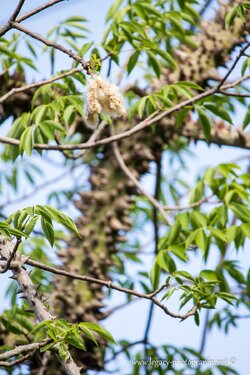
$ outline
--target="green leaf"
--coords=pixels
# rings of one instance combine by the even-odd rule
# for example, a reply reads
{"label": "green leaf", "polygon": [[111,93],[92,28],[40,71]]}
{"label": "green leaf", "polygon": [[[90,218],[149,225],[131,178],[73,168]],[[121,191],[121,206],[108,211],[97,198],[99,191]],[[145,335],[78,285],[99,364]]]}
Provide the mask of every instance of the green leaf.
{"label": "green leaf", "polygon": [[176,220],[174,224],[172,225],[170,231],[169,229],[168,237],[168,241],[169,245],[176,244],[176,242],[178,238],[179,234],[181,230],[181,226],[179,220]]}
{"label": "green leaf", "polygon": [[114,344],[116,343],[112,335],[104,328],[98,324],[93,323],[89,322],[85,322],[83,323],[79,323],[78,325],[81,330],[81,327],[87,328],[90,330],[97,332],[100,336],[104,338],[108,341],[112,342]]}
{"label": "green leaf", "polygon": [[48,108],[48,106],[46,105],[40,105],[40,106],[36,108],[33,112],[33,117],[35,120],[35,125],[37,125],[41,122],[45,115]]}
{"label": "green leaf", "polygon": [[240,224],[240,228],[246,237],[250,238],[250,223],[245,223],[241,225]]}
{"label": "green leaf", "polygon": [[201,325],[200,324],[199,312],[198,314],[197,310],[194,315],[194,319],[197,326]]}
{"label": "green leaf", "polygon": [[36,51],[35,50],[31,43],[27,40],[26,39],[26,44],[28,48],[34,57],[37,57]]}
{"label": "green leaf", "polygon": [[228,122],[231,124],[233,124],[232,120],[229,114],[221,105],[209,104],[204,104],[205,107],[210,111],[219,117]]}
{"label": "green leaf", "polygon": [[30,219],[32,220],[28,220],[30,221],[25,225],[25,233],[29,236],[33,230],[35,226],[38,219],[38,216],[35,216]]}
{"label": "green leaf", "polygon": [[207,216],[203,213],[199,211],[194,210],[194,211],[190,213],[190,217],[194,220],[199,227],[205,227],[207,223]]}
{"label": "green leaf", "polygon": [[46,120],[41,123],[41,126],[45,124],[47,126],[49,126],[55,130],[60,132],[64,134],[66,134],[66,132],[65,128],[55,121],[51,120]]}
{"label": "green leaf", "polygon": [[98,343],[94,335],[90,329],[83,323],[81,323],[80,322],[79,327],[85,336],[86,336],[91,340],[98,346]]}
{"label": "green leaf", "polygon": [[191,232],[187,238],[186,241],[185,246],[187,250],[189,248],[192,243],[193,245],[197,232],[200,230],[198,229],[196,230]]}
{"label": "green leaf", "polygon": [[85,43],[78,52],[79,57],[80,56],[84,56],[88,50],[92,47],[94,43],[92,42],[87,42],[89,43]]}
{"label": "green leaf", "polygon": [[162,269],[171,274],[172,273],[176,270],[176,266],[172,258],[168,255],[167,251],[160,251],[157,256],[156,259],[156,261],[161,268]]}
{"label": "green leaf", "polygon": [[52,343],[49,343],[45,345],[40,348],[40,352],[46,352],[47,351],[55,345],[55,342],[50,342]]}
{"label": "green leaf", "polygon": [[193,82],[187,81],[181,81],[179,82],[178,82],[174,85],[180,86],[192,88],[195,90],[200,91],[204,91],[204,88],[203,88],[199,85]]}
{"label": "green leaf", "polygon": [[30,333],[32,335],[37,332],[45,328],[49,327],[50,323],[51,323],[54,321],[51,319],[47,320],[45,320],[37,324],[36,325]]}
{"label": "green leaf", "polygon": [[34,144],[34,141],[33,126],[29,126],[23,133],[21,137],[20,142],[21,147],[27,154],[29,157],[32,153],[33,148]]}
{"label": "green leaf", "polygon": [[250,121],[250,107],[249,107],[244,118],[243,123],[243,129],[244,129],[249,125]]}
{"label": "green leaf", "polygon": [[158,17],[161,18],[162,18],[162,14],[157,10],[157,8],[150,4],[145,2],[144,1],[141,5],[143,6],[143,8],[148,15],[149,13],[149,15],[153,14]]}
{"label": "green leaf", "polygon": [[176,271],[174,272],[174,276],[181,276],[192,281],[195,281],[195,279],[191,274],[186,271],[182,270],[183,271]]}
{"label": "green leaf", "polygon": [[18,238],[23,236],[27,238],[29,236],[26,233],[18,229],[14,228],[7,223],[3,222],[0,222],[0,232],[5,235],[7,230],[8,235],[7,236],[8,238],[10,233],[11,234],[16,237]]}
{"label": "green leaf", "polygon": [[129,75],[135,66],[137,62],[140,55],[140,52],[139,51],[135,51],[130,57],[128,61],[127,68],[128,73]]}
{"label": "green leaf", "polygon": [[234,241],[235,238],[237,233],[238,228],[236,226],[232,226],[227,228],[226,227],[226,231],[225,233],[227,240],[228,243],[232,243],[230,242]]}
{"label": "green leaf", "polygon": [[232,202],[229,205],[229,207],[241,221],[246,222],[250,222],[250,210],[244,205],[240,203],[236,203]]}
{"label": "green leaf", "polygon": [[152,268],[150,274],[150,279],[153,289],[156,290],[158,288],[160,279],[161,269],[156,260],[155,260]]}
{"label": "green leaf", "polygon": [[87,19],[81,16],[72,16],[74,17],[70,17],[65,20],[65,22],[86,22],[87,20]]}
{"label": "green leaf", "polygon": [[160,77],[161,71],[161,65],[159,61],[156,56],[152,52],[148,51],[147,52],[148,56],[148,60],[150,65],[153,69],[158,78]]}
{"label": "green leaf", "polygon": [[196,108],[198,114],[199,122],[202,128],[204,136],[207,142],[208,141],[210,140],[211,132],[211,124],[210,120],[205,111],[203,108],[198,108],[200,107]]}
{"label": "green leaf", "polygon": [[210,281],[217,281],[218,279],[216,272],[212,270],[206,269],[208,270],[202,270],[200,273],[200,277],[202,277]]}
{"label": "green leaf", "polygon": [[235,18],[237,14],[237,12],[236,8],[231,9],[229,12],[227,12],[225,19],[225,24],[226,28],[230,28],[232,25]]}
{"label": "green leaf", "polygon": [[186,251],[184,250],[186,250],[184,246],[170,246],[169,248],[169,252],[170,251],[176,256],[185,262],[188,260],[186,253]]}
{"label": "green leaf", "polygon": [[53,220],[61,224],[71,231],[75,233],[76,235],[80,237],[79,231],[78,230],[75,224],[71,218],[57,209],[47,205],[43,206],[37,205],[36,208],[38,211],[47,213],[48,217],[49,217]]}
{"label": "green leaf", "polygon": [[238,270],[230,266],[228,267],[226,268],[228,269],[226,269],[230,276],[240,284],[244,284],[245,283],[245,279],[242,273]]}
{"label": "green leaf", "polygon": [[52,224],[42,217],[41,218],[41,226],[44,234],[47,239],[52,247],[53,247],[54,243],[54,229]]}
{"label": "green leaf", "polygon": [[66,125],[66,126],[70,126],[72,123],[73,118],[72,115],[73,114],[75,110],[75,106],[73,105],[71,105],[65,108],[67,109],[64,110],[63,117],[64,121]]}
{"label": "green leaf", "polygon": [[141,119],[143,116],[144,111],[145,109],[146,101],[148,100],[148,96],[146,96],[142,98],[138,101],[137,106],[138,104],[137,108],[138,114]]}
{"label": "green leaf", "polygon": [[46,139],[50,140],[54,140],[54,131],[52,127],[50,125],[46,124],[44,122],[40,124],[39,123],[38,128],[39,128],[41,133]]}
{"label": "green leaf", "polygon": [[66,335],[65,341],[71,345],[72,345],[77,348],[81,350],[82,350],[86,351],[86,347],[84,341],[78,332],[77,329],[74,329],[75,325],[73,325],[72,330],[71,332]]}
{"label": "green leaf", "polygon": [[173,57],[172,58],[171,54],[159,48],[157,48],[156,50],[155,48],[155,53],[159,55],[167,62],[171,69],[172,68],[174,71],[177,67],[177,64]]}
{"label": "green leaf", "polygon": [[107,22],[113,18],[117,12],[123,2],[123,0],[116,0],[112,5],[109,10],[106,17],[106,22]]}
{"label": "green leaf", "polygon": [[62,342],[61,342],[58,347],[58,352],[61,359],[65,362],[69,358],[69,354],[68,345]]}
{"label": "green leaf", "polygon": [[195,239],[196,245],[204,252],[206,251],[207,245],[207,239],[205,234],[203,230],[201,228],[197,233]]}
{"label": "green leaf", "polygon": [[211,234],[220,239],[224,242],[227,242],[227,238],[226,237],[222,231],[216,228],[212,227],[207,227],[207,228],[211,233]]}

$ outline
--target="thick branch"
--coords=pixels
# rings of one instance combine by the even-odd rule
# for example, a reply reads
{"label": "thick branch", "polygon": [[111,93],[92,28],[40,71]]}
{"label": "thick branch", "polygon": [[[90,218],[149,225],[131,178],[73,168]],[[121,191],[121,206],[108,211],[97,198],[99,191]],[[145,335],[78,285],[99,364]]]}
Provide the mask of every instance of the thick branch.
{"label": "thick branch", "polygon": [[[234,87],[243,81],[250,78],[250,74],[229,84],[224,85],[221,88],[215,87],[182,102],[167,110],[161,112],[158,110],[148,117],[133,127],[128,130],[94,142],[88,142],[77,144],[54,145],[42,144],[35,144],[33,148],[39,150],[58,150],[56,151],[78,150],[94,148],[102,145],[106,145],[116,141],[130,137],[146,128],[150,127],[152,124],[156,124],[160,122],[165,126],[172,128],[174,126],[166,122],[165,118],[187,106],[192,105],[198,101],[217,93],[221,93],[219,91]],[[240,134],[236,132],[229,134],[224,138],[222,134],[215,134],[212,128],[210,143],[220,144],[249,149],[250,147],[250,135]],[[205,141],[203,133],[194,129],[184,127],[177,132],[180,134],[192,138]],[[0,143],[16,146],[20,145],[20,141],[12,138],[0,136]]]}
{"label": "thick branch", "polygon": [[[29,274],[23,266],[26,257],[22,257],[18,252],[16,255],[15,262],[11,263],[12,278],[16,280],[19,286],[20,290],[22,290],[24,296],[28,301],[30,306],[39,322],[46,320],[50,320],[54,318],[49,311],[44,305],[29,275]],[[59,360],[66,374],[71,375],[80,375],[80,370],[68,352],[68,360],[63,361],[58,354],[56,346],[53,348],[56,352],[57,359]],[[0,235],[0,252],[3,257],[7,259],[10,257],[13,252],[14,245],[6,238]],[[13,263],[15,264],[13,267]]]}
{"label": "thick branch", "polygon": [[21,354],[36,350],[40,349],[42,347],[47,344],[49,340],[44,340],[43,342],[26,344],[27,345],[20,345],[14,349],[12,350],[7,351],[1,354],[0,355],[0,360],[6,360],[12,357],[21,355]]}

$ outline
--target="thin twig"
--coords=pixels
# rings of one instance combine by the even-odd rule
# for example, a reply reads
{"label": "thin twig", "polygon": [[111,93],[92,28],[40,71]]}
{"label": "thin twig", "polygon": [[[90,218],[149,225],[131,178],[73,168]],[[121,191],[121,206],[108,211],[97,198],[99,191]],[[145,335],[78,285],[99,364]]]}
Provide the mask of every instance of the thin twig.
{"label": "thin twig", "polygon": [[0,366],[9,368],[12,367],[16,366],[24,362],[28,359],[32,357],[37,351],[38,350],[33,350],[32,352],[28,353],[20,358],[17,359],[9,362],[7,361],[0,361]]}
{"label": "thin twig", "polygon": [[73,59],[82,65],[83,68],[87,70],[89,69],[89,63],[85,62],[85,60],[72,51],[73,50],[68,49],[62,45],[59,44],[51,41],[45,38],[39,34],[30,30],[23,26],[18,23],[14,22],[13,24],[12,22],[12,28],[14,28],[37,40],[41,42],[45,45],[53,48],[59,50]]}
{"label": "thin twig", "polygon": [[144,341],[143,340],[139,340],[132,343],[129,343],[125,345],[119,350],[117,352],[113,353],[112,357],[107,359],[107,360],[104,361],[104,364],[110,363],[112,361],[118,356],[124,352],[126,350],[132,347],[137,345],[144,344]]}
{"label": "thin twig", "polygon": [[129,169],[125,163],[119,150],[118,146],[116,142],[113,143],[113,148],[114,154],[118,163],[120,167],[127,176],[139,190],[152,204],[161,214],[168,225],[170,225],[170,222],[164,210],[164,207],[160,204],[158,200],[156,200],[153,196],[146,192],[142,185],[141,184]]}
{"label": "thin twig", "polygon": [[0,98],[0,105],[12,96],[19,93],[27,91],[31,89],[37,88],[47,84],[49,84],[56,81],[61,79],[72,75],[83,70],[83,67],[79,67],[70,70],[61,74],[55,76],[48,79],[44,80],[16,88],[11,89],[11,90],[2,96]]}
{"label": "thin twig", "polygon": [[213,0],[206,0],[199,12],[200,16],[200,17],[204,16],[204,15],[208,9],[211,4]]}
{"label": "thin twig", "polygon": [[[164,209],[167,211],[180,211],[189,209],[193,208],[198,207],[205,203],[208,203],[211,198],[212,198],[214,194],[209,195],[211,196],[205,197],[203,198],[198,201],[192,203],[188,205],[180,206],[179,205],[173,206],[164,206]],[[217,202],[213,202],[214,204],[219,203],[219,201],[215,201]]]}
{"label": "thin twig", "polygon": [[54,1],[49,1],[49,2],[42,5],[38,7],[33,10],[30,11],[19,17],[14,21],[18,23],[19,23],[29,18],[50,7],[54,6],[54,5],[63,1],[66,1],[64,0],[52,0]]}
{"label": "thin twig", "polygon": [[250,93],[246,94],[242,93],[230,92],[228,92],[224,90],[220,90],[220,93],[227,96],[236,97],[248,98],[250,97]]}
{"label": "thin twig", "polygon": [[222,88],[223,85],[231,74],[236,66],[240,59],[244,54],[247,49],[249,48],[250,44],[250,42],[249,42],[239,51],[238,55],[234,61],[232,65],[220,82],[217,87],[218,89]]}
{"label": "thin twig", "polygon": [[1,354],[0,355],[0,360],[5,360],[15,356],[22,355],[20,354],[26,353],[30,351],[38,350],[39,349],[45,345],[47,345],[50,340],[48,339],[38,343],[31,343],[17,346],[15,349],[7,351]]}
{"label": "thin twig", "polygon": [[[156,290],[151,293],[147,294],[139,292],[135,290],[130,289],[116,285],[109,280],[104,280],[69,272],[55,267],[49,266],[43,263],[32,260],[26,257],[22,257],[23,261],[23,264],[27,264],[33,267],[39,268],[52,273],[64,276],[74,279],[83,281],[93,283],[127,294],[143,299],[151,300],[161,309],[168,315],[174,318],[185,320],[189,317],[194,315],[196,311],[199,307],[199,304],[197,304],[191,308],[188,312],[184,314],[180,314],[172,312],[163,304],[155,298],[155,295],[161,292],[166,286],[165,283]],[[15,268],[19,263],[12,260],[11,267]],[[0,261],[0,266],[6,263],[5,261]],[[1,241],[0,246],[1,248]]]}
{"label": "thin twig", "polygon": [[[87,143],[91,144],[93,142],[99,137],[106,126],[108,124],[104,121],[102,121],[95,131],[92,134],[88,140]],[[71,159],[75,160],[83,157],[85,154],[87,150],[86,148],[85,150],[81,151],[75,155],[66,155],[68,156],[66,157],[70,156]]]}

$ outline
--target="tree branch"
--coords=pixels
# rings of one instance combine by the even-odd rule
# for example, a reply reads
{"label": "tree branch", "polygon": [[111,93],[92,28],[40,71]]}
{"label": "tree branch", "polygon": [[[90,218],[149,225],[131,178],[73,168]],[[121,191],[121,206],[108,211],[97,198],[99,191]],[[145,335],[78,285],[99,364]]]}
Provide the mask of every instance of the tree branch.
{"label": "tree branch", "polygon": [[5,268],[0,269],[0,273],[2,274],[8,271],[10,267],[11,262],[14,258],[17,252],[19,246],[21,242],[21,240],[17,240],[15,246],[14,246],[12,251],[7,259],[6,264],[4,267]]}
{"label": "tree branch", "polygon": [[170,222],[164,210],[164,207],[160,204],[158,200],[156,200],[153,196],[146,192],[142,185],[141,184],[136,178],[126,165],[122,157],[117,144],[115,141],[113,144],[113,148],[114,154],[119,165],[122,170],[125,174],[133,183],[139,190],[151,203],[161,214],[163,217],[165,222],[170,226]]}
{"label": "tree branch", "polygon": [[232,65],[223,78],[218,85],[218,89],[220,89],[226,81],[233,71],[240,59],[245,53],[248,48],[249,48],[250,44],[250,42],[249,42],[239,51],[238,55],[234,61]]}
{"label": "tree branch", "polygon": [[38,350],[34,350],[29,353],[28,353],[20,358],[17,359],[10,362],[6,361],[0,361],[0,366],[10,368],[8,367],[13,367],[18,365],[24,362],[28,359],[32,357],[37,351]]}
{"label": "tree branch", "polygon": [[43,37],[39,34],[30,30],[23,26],[18,23],[14,22],[13,24],[12,22],[12,28],[14,28],[37,40],[38,40],[43,43],[43,44],[53,48],[59,50],[81,64],[84,69],[88,70],[89,66],[89,63],[85,62],[85,60],[72,51],[73,50],[68,49],[62,45],[59,44],[51,41]]}
{"label": "tree branch", "polygon": [[[53,0],[54,1],[49,1],[49,2],[42,5],[29,12],[28,12],[21,16],[16,19],[15,22],[19,23],[29,18],[34,15],[35,15],[44,10],[50,7],[65,0]],[[66,0],[67,1],[69,0]]]}
{"label": "tree branch", "polygon": [[0,355],[0,360],[5,360],[15,356],[22,355],[20,354],[26,353],[31,351],[35,351],[39,350],[43,346],[48,344],[50,340],[48,339],[41,342],[36,343],[32,343],[24,345],[20,345],[14,349],[12,350],[7,351],[1,354]]}
{"label": "tree branch", "polygon": [[0,37],[4,35],[7,31],[9,31],[12,27],[13,22],[15,21],[17,17],[20,12],[23,5],[25,1],[26,0],[19,0],[19,2],[13,13],[10,17],[8,21],[5,25],[0,28]]}
{"label": "tree branch", "polygon": [[[15,261],[11,263],[10,268],[13,274],[12,278],[16,280],[19,286],[20,290],[22,290],[24,296],[27,300],[36,317],[39,322],[46,320],[50,320],[54,318],[50,313],[41,300],[36,288],[33,283],[28,273],[24,267],[24,263],[27,258],[17,253]],[[68,359],[64,361],[61,358],[58,353],[57,344],[52,348],[56,353],[57,358],[61,364],[66,374],[71,375],[81,375],[80,370],[72,358],[70,353],[68,351]],[[7,260],[13,252],[14,245],[6,238],[0,235],[0,252]]]}
{"label": "tree branch", "polygon": [[80,68],[75,68],[61,74],[55,76],[48,79],[44,80],[16,88],[11,89],[11,90],[2,96],[0,98],[0,104],[4,103],[4,102],[12,96],[19,93],[27,91],[31,89],[37,88],[47,84],[49,84],[56,81],[61,79],[72,75],[83,70],[83,67],[78,67]]}
{"label": "tree branch", "polygon": [[214,194],[209,195],[211,196],[205,197],[203,198],[198,201],[192,203],[188,205],[178,206],[180,205],[172,206],[164,206],[164,209],[167,211],[180,211],[189,209],[193,208],[198,207],[205,203],[215,203],[213,204],[219,203],[218,201],[214,202],[209,202],[209,201],[213,196]]}
{"label": "tree branch", "polygon": [[[166,287],[165,283],[156,290],[151,293],[147,294],[113,284],[110,280],[104,280],[69,272],[55,267],[49,266],[40,262],[35,261],[30,259],[24,258],[23,262],[31,266],[39,268],[52,273],[68,277],[74,279],[83,281],[97,284],[123,293],[133,295],[136,297],[143,299],[151,300],[159,307],[168,315],[174,318],[185,319],[190,316],[194,315],[199,306],[195,305],[192,309],[185,314],[177,314],[169,311],[167,307],[159,302],[155,297],[159,293]],[[12,262],[14,266],[16,264]]]}
{"label": "tree branch", "polygon": [[[128,130],[94,142],[88,142],[77,144],[54,145],[42,144],[35,144],[33,148],[39,150],[54,150],[59,151],[91,149],[102,145],[106,145],[116,141],[130,137],[155,123],[162,121],[163,125],[172,129],[174,126],[165,121],[165,118],[180,110],[186,106],[192,105],[198,101],[214,94],[219,93],[223,90],[237,86],[240,83],[250,78],[250,74],[243,77],[231,83],[225,85],[220,88],[215,87],[182,102],[167,110],[161,112],[158,110],[136,125]],[[212,128],[210,143],[220,144],[248,149],[250,148],[250,135],[245,135],[234,132],[231,136],[228,133],[226,137],[221,134],[215,134]],[[192,131],[184,127],[179,130],[179,134],[192,138],[205,141],[204,135],[200,131],[197,135],[197,128]],[[0,136],[0,143],[8,144],[19,147],[20,141],[10,137]]]}

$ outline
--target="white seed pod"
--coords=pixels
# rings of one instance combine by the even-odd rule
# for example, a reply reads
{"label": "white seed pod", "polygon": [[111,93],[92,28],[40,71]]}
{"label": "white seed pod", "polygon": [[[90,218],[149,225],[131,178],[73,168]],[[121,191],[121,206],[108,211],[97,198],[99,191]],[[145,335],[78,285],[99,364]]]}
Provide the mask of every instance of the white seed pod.
{"label": "white seed pod", "polygon": [[97,116],[102,113],[114,117],[121,116],[127,113],[124,107],[122,95],[120,93],[118,87],[108,81],[97,75],[93,75],[90,79],[88,83],[87,90],[87,100],[85,105],[84,118],[87,126],[93,128],[97,126],[99,117]]}
{"label": "white seed pod", "polygon": [[97,126],[99,121],[99,117],[97,113],[91,112],[88,102],[85,104],[84,113],[84,120],[86,124],[87,127],[93,129]]}

